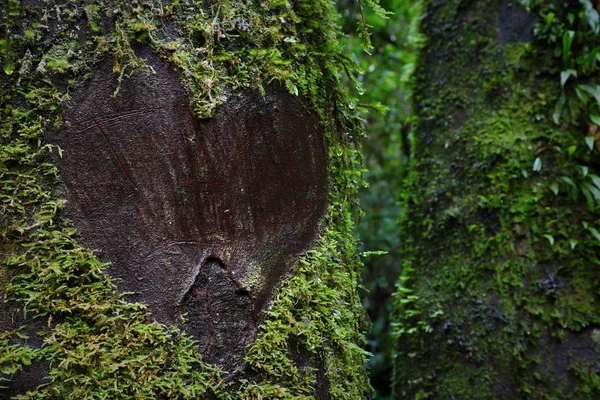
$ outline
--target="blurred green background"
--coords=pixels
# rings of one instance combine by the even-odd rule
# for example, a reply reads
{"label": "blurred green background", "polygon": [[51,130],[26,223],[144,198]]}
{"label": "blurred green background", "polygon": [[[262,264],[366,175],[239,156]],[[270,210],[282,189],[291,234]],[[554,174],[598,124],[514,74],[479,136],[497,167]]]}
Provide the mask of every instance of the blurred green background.
{"label": "blurred green background", "polygon": [[[365,267],[363,281],[366,290],[362,295],[364,305],[372,324],[368,339],[368,349],[373,355],[368,366],[376,399],[391,399],[392,355],[392,342],[390,337],[389,316],[392,311],[391,297],[400,272],[398,249],[400,245],[397,220],[400,211],[397,201],[401,195],[400,178],[410,150],[410,96],[411,78],[418,52],[424,41],[418,30],[422,7],[421,2],[414,0],[382,0],[379,4],[386,10],[393,12],[388,19],[379,18],[370,7],[361,7],[359,2],[351,0],[338,0],[338,9],[342,17],[343,30],[346,35],[344,43],[362,72],[358,79],[363,88],[354,88],[354,95],[365,119],[367,139],[362,143],[365,160],[367,188],[362,191],[360,201],[364,213],[357,233],[361,244],[361,252],[386,251],[386,255],[371,255],[364,258]],[[369,55],[363,48],[363,40],[357,30],[361,20],[370,25],[372,47]],[[348,81],[348,87],[354,86]]]}

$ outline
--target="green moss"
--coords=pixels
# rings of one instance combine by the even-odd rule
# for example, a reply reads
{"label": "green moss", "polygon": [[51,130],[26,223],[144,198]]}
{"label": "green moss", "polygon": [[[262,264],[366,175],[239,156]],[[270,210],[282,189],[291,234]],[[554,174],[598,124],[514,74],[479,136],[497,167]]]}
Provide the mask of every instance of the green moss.
{"label": "green moss", "polygon": [[[0,225],[4,239],[0,244],[3,266],[14,278],[6,289],[7,298],[20,303],[28,315],[48,325],[41,349],[1,338],[0,362],[2,379],[10,379],[13,373],[36,358],[52,362],[47,384],[22,398],[190,398],[249,399],[262,398],[303,399],[313,397],[319,384],[334,398],[368,398],[370,389],[363,366],[365,358],[359,321],[362,313],[356,289],[361,266],[353,236],[357,187],[361,180],[360,155],[353,145],[341,142],[339,132],[353,132],[356,138],[363,132],[353,106],[340,82],[342,71],[353,69],[336,42],[336,15],[329,1],[270,1],[190,2],[176,1],[166,5],[149,1],[107,3],[92,0],[82,7],[70,2],[50,12],[45,4],[33,9],[9,1],[6,18],[0,19],[3,31],[11,33],[1,45],[5,73],[0,91],[1,132],[0,165],[2,219]],[[189,93],[198,118],[210,118],[232,89],[251,87],[262,91],[265,84],[283,84],[294,94],[304,95],[321,118],[329,150],[330,206],[318,244],[304,256],[278,290],[257,341],[249,348],[245,370],[227,382],[228,373],[203,362],[194,341],[177,328],[154,323],[145,305],[125,303],[91,249],[81,246],[70,223],[59,217],[64,202],[54,197],[51,190],[57,179],[55,167],[47,162],[49,153],[61,150],[42,144],[43,135],[61,125],[61,108],[78,80],[88,78],[91,64],[111,56],[119,83],[138,71],[152,71],[134,51],[136,44],[145,44],[175,67]],[[289,347],[294,345],[307,351],[309,366],[296,361]],[[53,38],[48,27],[59,20],[72,25]],[[27,20],[36,29],[20,32],[20,22]],[[177,29],[178,35],[166,34],[167,29]],[[318,378],[319,369],[325,370],[325,377]]]}
{"label": "green moss", "polygon": [[[497,2],[483,2],[466,6],[453,2],[429,1],[427,23],[428,45],[423,54],[417,76],[416,110],[420,120],[415,136],[415,157],[405,183],[404,213],[402,220],[404,249],[403,270],[396,298],[395,330],[397,343],[394,389],[397,397],[492,399],[496,398],[575,398],[590,384],[557,358],[573,347],[573,341],[586,342],[599,322],[597,307],[600,284],[594,267],[599,243],[593,233],[599,223],[595,204],[590,205],[569,183],[580,186],[586,167],[590,174],[599,167],[583,144],[584,130],[574,124],[556,125],[553,120],[554,107],[562,95],[553,53],[541,44],[515,43],[504,46],[496,43],[496,13],[488,11]],[[583,356],[575,352],[567,356],[574,361]]]}

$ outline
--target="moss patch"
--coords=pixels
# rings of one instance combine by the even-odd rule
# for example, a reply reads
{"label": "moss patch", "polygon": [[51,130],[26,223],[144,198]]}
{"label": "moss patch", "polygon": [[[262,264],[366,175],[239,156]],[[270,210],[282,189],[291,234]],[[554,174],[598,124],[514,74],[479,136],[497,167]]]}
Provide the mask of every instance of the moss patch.
{"label": "moss patch", "polygon": [[598,361],[597,352],[576,350],[587,346],[594,327],[599,324],[597,305],[600,282],[595,271],[599,241],[592,233],[600,223],[595,207],[587,207],[583,196],[573,192],[571,183],[583,179],[582,164],[591,172],[599,168],[589,148],[584,147],[584,129],[574,124],[554,124],[552,113],[561,93],[558,68],[552,50],[538,43],[497,44],[497,15],[504,2],[469,3],[429,1],[425,28],[429,38],[416,79],[416,108],[420,121],[416,132],[411,172],[407,175],[402,222],[404,247],[403,270],[396,298],[395,326],[397,342],[394,389],[397,397],[422,398],[514,399],[593,398],[586,367],[578,366],[578,360]]}

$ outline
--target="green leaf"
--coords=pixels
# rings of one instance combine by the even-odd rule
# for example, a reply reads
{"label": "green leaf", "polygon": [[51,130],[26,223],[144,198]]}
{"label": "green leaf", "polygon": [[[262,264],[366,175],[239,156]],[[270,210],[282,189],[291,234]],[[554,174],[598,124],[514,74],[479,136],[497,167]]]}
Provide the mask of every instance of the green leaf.
{"label": "green leaf", "polygon": [[568,185],[569,188],[574,199],[576,198],[576,194],[577,186],[574,182],[573,180],[568,177],[561,177],[560,180]]}
{"label": "green leaf", "polygon": [[291,94],[297,96],[298,96],[298,89],[296,85],[290,80],[287,80],[286,78],[285,82],[286,86]]}
{"label": "green leaf", "polygon": [[572,249],[573,249],[577,246],[578,242],[578,240],[572,239],[569,240],[569,244],[571,248]]}
{"label": "green leaf", "polygon": [[568,66],[571,55],[571,48],[575,34],[575,32],[573,31],[566,31],[563,35],[562,41],[563,47],[562,46],[563,61],[564,66]]}
{"label": "green leaf", "polygon": [[577,71],[572,69],[567,69],[569,70],[562,71],[561,74],[561,86],[565,87],[564,86],[570,76],[577,77]]}
{"label": "green leaf", "polygon": [[588,24],[594,33],[598,34],[600,31],[600,16],[597,10],[593,8],[588,8],[585,12],[585,16],[588,23]]}
{"label": "green leaf", "polygon": [[[565,92],[563,91],[560,96],[559,99],[556,104],[552,116],[554,123],[558,125],[560,122],[560,118],[562,114],[566,104],[567,99],[566,96]],[[576,93],[579,93],[577,87],[576,89]]]}
{"label": "green leaf", "polygon": [[593,227],[589,227],[588,230],[594,237],[596,239],[599,241],[600,241],[600,232],[594,228]]}
{"label": "green leaf", "polygon": [[591,151],[593,150],[595,141],[595,138],[591,136],[586,136],[585,141],[586,144],[590,150]]}
{"label": "green leaf", "polygon": [[537,157],[534,162],[533,167],[533,171],[535,171],[537,172],[541,170],[542,166],[542,161],[540,157]]}
{"label": "green leaf", "polygon": [[593,185],[587,182],[586,182],[581,185],[583,186],[588,190],[589,190],[592,195],[597,202],[600,201],[600,190]]}
{"label": "green leaf", "polygon": [[587,177],[587,176],[589,172],[589,167],[583,165],[579,165],[578,167],[583,176],[583,177]]}
{"label": "green leaf", "polygon": [[559,191],[559,188],[557,184],[555,183],[553,183],[550,187],[551,191],[556,195],[558,195]]}
{"label": "green leaf", "polygon": [[600,115],[590,115],[590,119],[592,123],[598,126],[600,126]]}
{"label": "green leaf", "polygon": [[549,242],[552,247],[554,244],[554,239],[552,235],[548,234],[544,234],[543,237],[545,237]]}
{"label": "green leaf", "polygon": [[577,148],[577,146],[576,145],[574,145],[570,146],[567,150],[568,150],[568,155],[570,159],[576,150]]}
{"label": "green leaf", "polygon": [[[579,86],[581,86],[582,85],[578,85],[576,86],[575,87],[575,92],[578,98],[583,104],[587,104],[589,100],[589,95],[588,93],[583,91]],[[564,90],[563,93],[560,95],[563,96],[564,94]]]}
{"label": "green leaf", "polygon": [[593,8],[594,7],[591,1],[589,0],[579,0],[580,3],[586,11]]}
{"label": "green leaf", "polygon": [[577,85],[577,88],[593,96],[598,104],[600,104],[600,85],[593,86],[586,84],[579,84],[581,85]]}
{"label": "green leaf", "polygon": [[586,187],[582,186],[581,185],[581,190],[585,197],[586,197],[588,208],[592,211],[594,210],[595,206],[594,198],[592,194]]}
{"label": "green leaf", "polygon": [[595,186],[599,189],[600,189],[600,177],[594,174],[589,174],[588,176],[592,181]]}

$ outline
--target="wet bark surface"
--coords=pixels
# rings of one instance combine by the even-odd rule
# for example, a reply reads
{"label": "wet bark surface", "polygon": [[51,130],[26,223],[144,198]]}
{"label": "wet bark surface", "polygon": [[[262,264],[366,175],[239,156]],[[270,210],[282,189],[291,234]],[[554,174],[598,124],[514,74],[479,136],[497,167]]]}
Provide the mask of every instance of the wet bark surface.
{"label": "wet bark surface", "polygon": [[299,255],[309,248],[316,236],[327,202],[327,155],[318,118],[310,112],[303,100],[275,87],[268,87],[264,96],[249,90],[231,93],[215,116],[209,120],[198,120],[191,109],[189,98],[177,75],[165,62],[147,52],[143,55],[156,74],[137,73],[123,82],[117,95],[113,96],[117,83],[110,61],[95,67],[91,79],[76,90],[66,112],[63,127],[46,138],[48,142],[61,147],[63,156],[56,158],[61,178],[60,195],[68,200],[65,217],[72,219],[85,244],[100,251],[101,258],[112,263],[109,270],[121,291],[134,292],[129,299],[148,304],[155,318],[163,323],[178,323],[185,313],[186,330],[199,340],[201,350],[208,359],[230,371],[241,367],[245,346],[252,341],[273,292]]}

